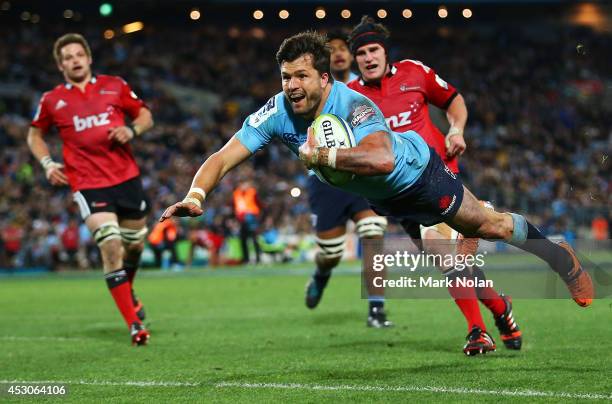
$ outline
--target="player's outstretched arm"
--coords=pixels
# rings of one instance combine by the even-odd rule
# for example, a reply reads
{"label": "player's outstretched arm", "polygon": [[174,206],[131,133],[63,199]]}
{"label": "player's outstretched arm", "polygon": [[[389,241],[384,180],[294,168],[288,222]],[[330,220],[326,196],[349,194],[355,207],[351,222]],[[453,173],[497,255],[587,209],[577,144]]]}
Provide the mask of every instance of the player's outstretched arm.
{"label": "player's outstretched arm", "polygon": [[251,156],[251,152],[234,136],[224,147],[209,157],[202,165],[199,169],[194,178],[190,189],[183,201],[178,202],[167,208],[159,220],[163,221],[173,216],[178,216],[182,217],[187,216],[195,217],[203,213],[202,205],[207,194],[215,188],[226,173]]}
{"label": "player's outstretched arm", "polygon": [[318,147],[314,133],[313,128],[308,128],[308,134],[307,141],[299,148],[300,158],[310,168],[314,166],[328,166],[339,170],[351,172],[361,176],[366,176],[385,175],[392,172],[395,165],[395,160],[390,139],[389,138],[389,133],[382,131],[373,132],[362,139],[356,147],[339,149],[334,148]]}
{"label": "player's outstretched arm", "polygon": [[31,126],[27,135],[27,142],[30,149],[35,158],[40,162],[50,183],[55,186],[68,185],[68,179],[62,170],[63,165],[52,160],[48,147],[43,138],[43,133],[41,129],[33,126]]}
{"label": "player's outstretched arm", "polygon": [[464,129],[467,121],[468,113],[464,98],[459,93],[453,100],[447,109],[446,114],[450,127],[448,134],[446,136],[446,153],[449,158],[463,154],[466,148],[466,144],[464,138]]}

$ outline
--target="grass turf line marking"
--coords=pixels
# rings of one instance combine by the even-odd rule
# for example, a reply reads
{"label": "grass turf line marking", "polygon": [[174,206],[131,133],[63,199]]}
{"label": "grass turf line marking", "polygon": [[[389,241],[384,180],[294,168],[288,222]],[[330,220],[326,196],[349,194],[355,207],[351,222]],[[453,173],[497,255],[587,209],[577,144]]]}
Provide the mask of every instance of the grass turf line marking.
{"label": "grass turf line marking", "polygon": [[512,397],[534,397],[557,398],[609,400],[612,399],[612,394],[607,395],[594,393],[575,393],[546,391],[524,390],[489,390],[465,388],[425,386],[368,386],[346,385],[329,386],[323,385],[312,385],[292,383],[291,384],[273,383],[250,383],[223,382],[215,384],[215,387],[220,388],[272,389],[293,389],[327,391],[354,391],[377,392],[418,392],[441,393],[463,394],[480,395],[498,395]]}
{"label": "grass turf line marking", "polygon": [[79,381],[45,380],[34,380],[30,381],[26,380],[0,380],[0,384],[54,384],[77,385],[108,386],[124,386],[147,387],[199,387],[204,385],[202,383],[180,382],[149,381],[126,381],[122,382],[104,381],[95,380],[91,381],[77,380]]}
{"label": "grass turf line marking", "polygon": [[69,337],[37,336],[0,336],[0,340],[7,341],[58,341],[63,342],[86,341],[93,341],[96,339],[90,338],[73,337]]}
{"label": "grass turf line marking", "polygon": [[140,381],[127,381],[119,382],[95,380],[89,381],[82,380],[74,381],[48,380],[0,380],[0,384],[56,384],[79,385],[106,386],[162,387],[200,387],[213,386],[217,388],[273,389],[294,389],[320,391],[334,391],[395,392],[417,392],[478,395],[498,395],[512,397],[533,397],[579,399],[612,400],[612,394],[555,392],[549,391],[523,390],[489,390],[465,388],[427,386],[391,386],[323,385],[268,383],[252,383],[222,382],[214,384],[191,382]]}

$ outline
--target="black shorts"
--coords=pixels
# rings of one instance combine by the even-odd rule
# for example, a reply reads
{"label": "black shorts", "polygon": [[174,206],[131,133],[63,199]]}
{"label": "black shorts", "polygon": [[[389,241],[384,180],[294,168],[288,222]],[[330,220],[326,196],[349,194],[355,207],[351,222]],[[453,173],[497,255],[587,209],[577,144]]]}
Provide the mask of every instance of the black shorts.
{"label": "black shorts", "polygon": [[410,187],[395,197],[380,201],[370,201],[375,212],[383,216],[392,216],[403,222],[407,220],[426,226],[430,226],[446,221],[455,215],[462,203],[464,191],[462,181],[443,162],[434,150],[430,148],[430,159],[420,178]]}
{"label": "black shorts", "polygon": [[116,213],[119,218],[124,219],[132,219],[136,220],[144,217],[150,212],[150,202],[143,189],[140,177],[136,177],[122,183],[109,187],[90,189],[78,191],[73,194],[73,199],[78,205],[83,220],[93,213],[106,212]]}
{"label": "black shorts", "polygon": [[324,231],[341,226],[345,226],[348,220],[352,218],[355,214],[362,211],[371,209],[369,204],[365,198],[341,190],[324,183],[317,179],[315,175],[308,177],[308,196],[309,202],[313,216],[313,225],[318,233]]}

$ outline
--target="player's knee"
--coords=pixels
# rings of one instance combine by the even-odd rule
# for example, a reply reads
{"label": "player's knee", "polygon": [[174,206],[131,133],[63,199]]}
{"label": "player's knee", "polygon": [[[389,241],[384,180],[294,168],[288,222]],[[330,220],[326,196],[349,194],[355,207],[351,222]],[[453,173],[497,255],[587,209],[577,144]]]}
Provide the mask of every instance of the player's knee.
{"label": "player's knee", "polygon": [[113,221],[105,222],[93,232],[93,237],[101,252],[102,258],[105,268],[111,268],[116,266],[120,262],[123,252],[123,247],[120,229],[117,222]]}
{"label": "player's knee", "polygon": [[104,249],[104,246],[112,241],[116,241],[121,244],[121,234],[120,229],[116,221],[109,221],[99,226],[93,233],[93,237],[96,243],[100,248],[100,249]]}
{"label": "player's knee", "polygon": [[119,238],[111,239],[100,245],[100,249],[103,263],[105,269],[109,270],[113,270],[121,267],[123,258],[124,250],[123,244]]}
{"label": "player's knee", "polygon": [[487,219],[481,225],[478,230],[478,236],[483,239],[500,240],[506,240],[512,237],[512,220],[508,218],[505,214],[494,212],[494,214],[487,215]]}
{"label": "player's knee", "polygon": [[378,238],[383,237],[387,227],[388,223],[386,217],[376,216],[369,216],[359,220],[355,223],[357,235],[361,238]]}
{"label": "player's knee", "polygon": [[315,238],[320,250],[317,254],[316,259],[318,266],[323,269],[330,269],[336,266],[342,258],[345,249],[346,235],[342,235],[338,237],[330,239],[324,239],[317,237]]}
{"label": "player's knee", "polygon": [[124,247],[126,252],[126,255],[130,256],[134,255],[138,256],[143,252],[144,248],[144,240],[139,242],[127,244],[124,243]]}
{"label": "player's knee", "polygon": [[320,251],[319,251],[315,258],[315,262],[318,268],[323,271],[329,271],[336,267],[339,263],[342,257],[334,257],[330,258]]}
{"label": "player's knee", "polygon": [[140,229],[132,229],[121,227],[119,228],[122,242],[124,243],[129,252],[131,250],[141,251],[144,247],[144,241],[148,232],[148,228],[146,226]]}

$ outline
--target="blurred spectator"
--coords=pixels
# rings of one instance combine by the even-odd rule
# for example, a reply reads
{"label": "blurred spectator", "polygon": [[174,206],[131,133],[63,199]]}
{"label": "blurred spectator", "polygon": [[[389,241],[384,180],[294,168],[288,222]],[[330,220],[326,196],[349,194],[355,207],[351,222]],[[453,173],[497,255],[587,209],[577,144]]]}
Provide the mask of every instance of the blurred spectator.
{"label": "blurred spectator", "polygon": [[[178,229],[174,219],[173,219],[162,222],[157,222],[148,236],[148,240],[155,256],[155,264],[157,268],[167,269],[175,266],[178,262],[176,247],[176,243],[178,235]],[[170,259],[166,261],[164,254],[167,250],[170,254]]]}
{"label": "blurred spectator", "polygon": [[71,218],[68,223],[68,224],[62,232],[61,235],[61,241],[63,249],[64,254],[66,259],[65,260],[68,264],[70,268],[76,268],[78,265],[79,237],[79,224],[77,220],[73,218]]}
{"label": "blurred spectator", "polygon": [[249,263],[249,248],[248,241],[252,240],[254,246],[256,257],[256,263],[260,263],[261,250],[258,239],[259,222],[261,211],[261,206],[256,189],[250,181],[243,181],[238,186],[233,193],[234,212],[236,217],[240,224],[240,239],[242,251],[242,263]]}
{"label": "blurred spectator", "polygon": [[13,220],[3,228],[0,234],[5,254],[5,258],[9,267],[15,266],[15,260],[20,252],[22,247],[22,241],[25,233],[23,227],[18,220]]}

